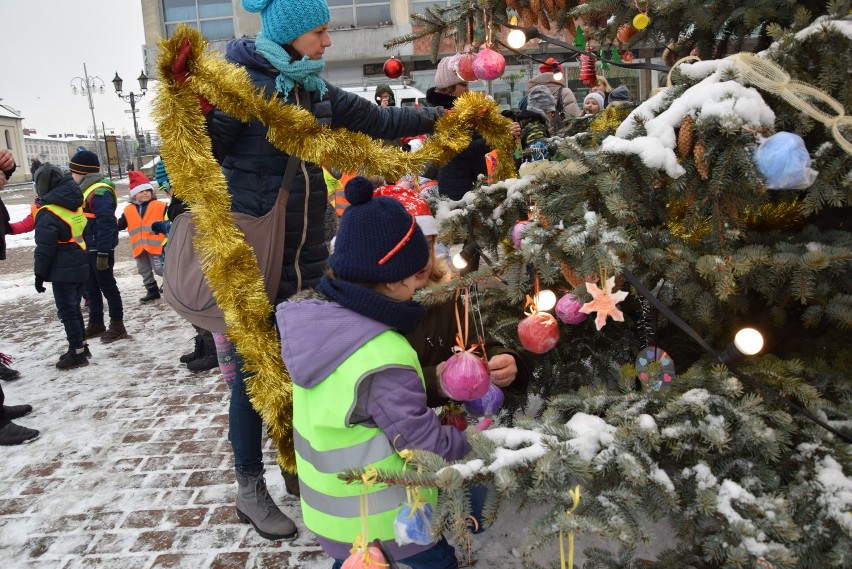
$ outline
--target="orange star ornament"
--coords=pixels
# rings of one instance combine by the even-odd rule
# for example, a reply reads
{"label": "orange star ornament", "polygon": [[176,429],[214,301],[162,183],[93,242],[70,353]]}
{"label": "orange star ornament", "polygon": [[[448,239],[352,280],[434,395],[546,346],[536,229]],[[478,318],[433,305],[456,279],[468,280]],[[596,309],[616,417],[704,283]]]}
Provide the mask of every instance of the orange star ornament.
{"label": "orange star ornament", "polygon": [[622,290],[613,295],[612,290],[615,284],[615,277],[610,277],[605,284],[605,290],[601,290],[593,283],[586,282],[586,289],[592,295],[593,300],[583,305],[578,311],[587,314],[594,312],[598,312],[595,321],[596,328],[599,332],[605,324],[608,315],[615,321],[623,322],[624,318],[623,313],[616,307],[616,303],[623,301],[630,294]]}

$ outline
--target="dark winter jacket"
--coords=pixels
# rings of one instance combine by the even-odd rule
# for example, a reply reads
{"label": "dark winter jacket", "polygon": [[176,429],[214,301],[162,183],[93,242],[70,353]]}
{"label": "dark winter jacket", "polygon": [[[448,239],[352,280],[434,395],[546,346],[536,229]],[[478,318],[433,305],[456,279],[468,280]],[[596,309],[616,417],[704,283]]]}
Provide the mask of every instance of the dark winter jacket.
{"label": "dark winter jacket", "polygon": [[[95,255],[98,251],[112,251],[118,244],[118,231],[115,214],[117,203],[114,193],[104,188],[96,188],[83,206],[85,213],[95,215],[89,218],[84,234],[88,252]],[[81,180],[79,186],[84,193],[89,186],[102,181],[114,187],[112,182],[99,173],[86,174]]]}
{"label": "dark winter jacket", "polygon": [[[476,133],[469,146],[457,155],[445,165],[439,168],[437,176],[439,193],[453,200],[460,200],[464,194],[472,189],[479,175],[487,175],[487,170],[485,156],[491,150],[484,138]],[[437,92],[434,88],[429,88],[427,92],[426,100],[428,104],[452,109],[456,97]]]}
{"label": "dark winter jacket", "polygon": [[557,110],[559,110],[559,102],[561,98],[561,110],[562,118],[578,117],[582,115],[582,110],[577,101],[571,89],[566,86],[562,83],[554,80],[552,71],[546,73],[542,73],[530,79],[527,86],[529,90],[539,85],[545,85],[557,100]]}
{"label": "dark winter jacket", "polygon": [[[10,217],[6,207],[0,198],[0,260],[6,260],[6,247],[5,236],[12,233],[12,229],[10,223]],[[14,165],[10,170],[4,172],[7,180],[10,179],[16,168]]]}
{"label": "dark winter jacket", "polygon": [[[72,237],[71,229],[65,222],[52,212],[46,209],[38,211],[35,222],[35,236],[34,269],[35,276],[39,277],[45,281],[55,282],[81,283],[87,280],[89,265],[86,253],[77,243],[60,243],[60,241],[69,241]],[[82,206],[83,198],[80,186],[67,174],[59,184],[42,197],[43,206],[52,204],[74,211]]]}
{"label": "dark winter jacket", "polygon": [[[435,370],[439,364],[446,361],[452,354],[452,348],[456,343],[455,337],[457,330],[455,316],[454,299],[428,308],[428,315],[417,327],[414,331],[405,336],[415,350],[422,368],[426,385],[428,405],[432,408],[446,404],[449,400],[440,396],[437,390],[438,383]],[[509,354],[514,357],[518,371],[515,381],[503,390],[506,394],[520,394],[526,392],[530,379],[530,367],[519,353],[486,337],[486,351],[489,358],[501,354]],[[475,339],[469,338],[474,343]],[[463,310],[462,304],[459,310]]]}
{"label": "dark winter jacket", "polygon": [[516,158],[516,167],[520,167],[520,163],[544,159],[551,157],[545,139],[549,137],[548,118],[538,112],[527,109],[523,110],[504,111],[503,114],[519,124],[521,128],[521,140],[522,156]]}
{"label": "dark winter jacket", "polygon": [[[258,119],[246,124],[215,109],[207,118],[214,154],[221,165],[231,195],[233,211],[260,217],[272,209],[279,193],[289,156],[276,148],[266,139],[267,129]],[[288,199],[283,267],[277,300],[284,300],[299,290],[314,286],[322,276],[328,255],[325,233],[327,191],[321,167],[304,161],[297,172]],[[375,138],[394,138],[432,132],[437,112],[433,109],[406,107],[385,108],[328,84],[328,91],[322,99],[317,91],[307,93],[311,100],[311,111],[320,124],[364,133]],[[256,87],[274,94],[277,72],[255,49],[254,41],[241,38],[230,41],[227,48],[227,59],[245,68]],[[296,104],[296,89],[287,98],[287,103]],[[298,89],[304,98],[306,91]]]}

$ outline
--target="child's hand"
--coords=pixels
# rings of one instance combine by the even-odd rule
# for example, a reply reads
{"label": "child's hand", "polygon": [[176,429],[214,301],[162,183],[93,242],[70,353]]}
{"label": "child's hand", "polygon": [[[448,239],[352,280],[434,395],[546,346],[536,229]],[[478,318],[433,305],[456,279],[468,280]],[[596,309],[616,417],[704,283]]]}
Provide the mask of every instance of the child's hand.
{"label": "child's hand", "polygon": [[44,280],[40,277],[36,276],[35,279],[35,290],[39,293],[44,293],[46,290],[44,286],[43,287]]}

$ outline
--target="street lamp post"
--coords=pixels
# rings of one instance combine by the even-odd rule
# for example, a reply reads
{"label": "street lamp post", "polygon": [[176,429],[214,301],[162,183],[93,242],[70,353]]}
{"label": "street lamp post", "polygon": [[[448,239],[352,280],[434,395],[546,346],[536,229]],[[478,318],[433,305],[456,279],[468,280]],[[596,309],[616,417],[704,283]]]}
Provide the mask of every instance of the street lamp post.
{"label": "street lamp post", "polygon": [[88,76],[86,64],[84,62],[84,77],[74,77],[71,81],[71,89],[73,94],[87,95],[93,123],[93,131],[95,142],[95,152],[100,156],[98,131],[95,118],[92,94],[94,92],[104,93],[104,82],[99,76]]}
{"label": "street lamp post", "polygon": [[140,150],[144,142],[139,132],[136,115],[136,102],[146,95],[148,79],[143,70],[138,78],[139,85],[142,92],[138,95],[132,91],[127,95],[122,95],[122,87],[123,81],[117,72],[112,82],[115,88],[116,93],[121,99],[130,104],[133,118],[134,130],[136,141],[136,150],[135,155],[137,167],[141,166],[140,161]]}

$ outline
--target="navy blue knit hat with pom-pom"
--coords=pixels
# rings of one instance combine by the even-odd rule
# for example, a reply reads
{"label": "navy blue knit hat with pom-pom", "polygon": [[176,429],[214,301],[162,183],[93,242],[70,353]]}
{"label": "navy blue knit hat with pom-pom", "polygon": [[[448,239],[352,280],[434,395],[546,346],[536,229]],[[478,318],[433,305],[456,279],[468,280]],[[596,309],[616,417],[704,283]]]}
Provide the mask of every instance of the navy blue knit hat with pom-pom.
{"label": "navy blue knit hat with pom-pom", "polygon": [[414,219],[400,202],[390,197],[373,197],[374,188],[371,182],[363,177],[355,177],[346,184],[345,195],[350,205],[343,213],[336,239],[334,251],[329,259],[329,265],[337,277],[350,282],[375,284],[397,282],[405,279],[424,269],[429,261],[429,246],[421,230]]}

